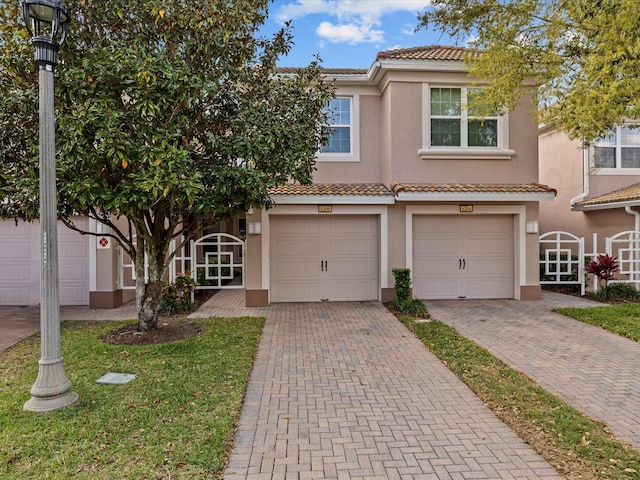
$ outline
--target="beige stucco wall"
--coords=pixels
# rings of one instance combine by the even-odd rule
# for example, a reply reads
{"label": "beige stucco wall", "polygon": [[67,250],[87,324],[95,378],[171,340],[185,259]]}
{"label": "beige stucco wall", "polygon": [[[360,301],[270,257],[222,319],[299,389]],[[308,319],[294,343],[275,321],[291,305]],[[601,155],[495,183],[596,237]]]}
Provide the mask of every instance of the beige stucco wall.
{"label": "beige stucco wall", "polygon": [[319,157],[316,162],[316,171],[313,177],[314,183],[378,183],[382,182],[381,141],[381,98],[373,94],[359,95],[359,129],[360,133],[359,148],[359,158],[354,161],[331,161],[326,158]]}
{"label": "beige stucco wall", "polygon": [[[557,198],[551,203],[545,202],[540,203],[540,233],[555,231],[567,231],[579,237],[584,237],[586,253],[597,252],[604,253],[604,239],[622,231],[634,230],[634,217],[621,208],[591,211],[576,211],[571,209],[571,200],[584,192],[584,156],[581,142],[576,140],[572,141],[564,134],[552,128],[548,127],[541,130],[538,141],[539,145],[540,182],[547,184],[558,190]],[[638,175],[604,175],[590,170],[588,178],[588,198],[592,198],[638,182]],[[595,232],[599,236],[594,250],[592,239]]]}

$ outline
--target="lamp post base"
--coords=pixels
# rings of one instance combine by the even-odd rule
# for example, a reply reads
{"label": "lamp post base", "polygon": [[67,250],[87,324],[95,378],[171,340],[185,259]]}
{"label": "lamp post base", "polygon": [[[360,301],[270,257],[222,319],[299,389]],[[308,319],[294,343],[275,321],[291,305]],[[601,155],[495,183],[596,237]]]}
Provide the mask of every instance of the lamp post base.
{"label": "lamp post base", "polygon": [[77,394],[71,391],[71,385],[65,374],[63,367],[62,357],[52,360],[47,360],[41,359],[39,363],[39,372],[36,381],[31,390],[32,397],[24,404],[23,410],[41,413],[48,412],[71,405],[79,398]]}

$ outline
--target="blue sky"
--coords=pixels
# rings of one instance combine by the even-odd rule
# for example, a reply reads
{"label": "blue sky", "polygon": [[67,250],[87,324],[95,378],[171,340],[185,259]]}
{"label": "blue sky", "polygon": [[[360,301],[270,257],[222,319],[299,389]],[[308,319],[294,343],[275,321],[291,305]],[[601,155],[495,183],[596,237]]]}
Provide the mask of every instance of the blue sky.
{"label": "blue sky", "polygon": [[269,34],[278,30],[286,20],[292,20],[293,24],[294,45],[289,55],[280,59],[279,66],[306,66],[312,61],[314,54],[319,54],[326,68],[369,68],[375,59],[377,53],[384,50],[436,44],[449,46],[454,44],[446,35],[422,28],[416,32],[417,20],[417,12],[423,11],[430,0],[275,0],[270,6],[268,19],[261,33]]}

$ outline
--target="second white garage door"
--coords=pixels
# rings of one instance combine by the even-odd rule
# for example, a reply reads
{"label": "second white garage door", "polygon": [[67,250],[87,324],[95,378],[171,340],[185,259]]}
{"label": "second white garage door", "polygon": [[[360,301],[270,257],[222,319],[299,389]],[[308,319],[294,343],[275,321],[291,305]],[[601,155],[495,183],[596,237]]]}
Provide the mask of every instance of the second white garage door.
{"label": "second white garage door", "polygon": [[470,217],[464,216],[432,216],[413,216],[413,282],[414,296],[423,299],[486,298],[514,298],[514,229],[513,216],[508,215],[492,216],[486,215]]}
{"label": "second white garage door", "polygon": [[270,294],[272,302],[354,301],[378,299],[379,284],[378,277],[378,222],[376,216],[270,216]]}

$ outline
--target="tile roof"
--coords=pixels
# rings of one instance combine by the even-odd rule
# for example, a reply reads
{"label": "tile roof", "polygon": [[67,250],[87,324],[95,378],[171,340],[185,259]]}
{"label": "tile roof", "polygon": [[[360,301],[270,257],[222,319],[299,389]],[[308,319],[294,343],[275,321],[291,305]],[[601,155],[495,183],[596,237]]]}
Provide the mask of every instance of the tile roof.
{"label": "tile roof", "polygon": [[321,184],[302,185],[298,184],[284,184],[270,191],[271,195],[290,195],[313,196],[321,195],[332,196],[377,196],[379,197],[392,196],[391,191],[385,186],[381,184]]}
{"label": "tile roof", "polygon": [[393,49],[380,52],[377,54],[376,59],[425,60],[437,60],[460,61],[464,60],[466,55],[470,53],[474,56],[478,56],[481,51],[460,47],[432,45],[430,46],[415,47],[400,49]]}
{"label": "tile roof", "polygon": [[[368,69],[346,68],[322,68],[321,70],[323,74],[330,75],[332,74],[337,75],[346,75],[350,74],[357,75],[365,75],[368,73]],[[279,67],[277,72],[284,74],[293,74],[297,73],[301,69],[297,67]]]}
{"label": "tile roof", "polygon": [[395,182],[391,186],[394,193],[396,195],[402,192],[415,193],[510,193],[531,193],[535,194],[542,193],[548,193],[557,194],[556,190],[548,186],[536,183],[524,184],[487,184],[483,183],[477,184],[464,183],[448,184],[402,184]]}
{"label": "tile roof", "polygon": [[616,203],[640,201],[640,183],[637,183],[590,199],[580,201],[576,203],[576,206],[589,207],[598,206]]}

